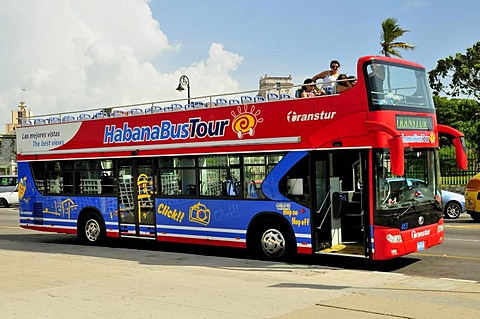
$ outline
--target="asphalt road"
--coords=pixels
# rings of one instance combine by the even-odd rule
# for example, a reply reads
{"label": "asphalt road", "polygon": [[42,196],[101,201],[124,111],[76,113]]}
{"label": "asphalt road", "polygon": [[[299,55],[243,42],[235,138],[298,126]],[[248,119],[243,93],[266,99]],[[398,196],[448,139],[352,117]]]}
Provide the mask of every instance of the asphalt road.
{"label": "asphalt road", "polygon": [[[0,209],[0,318],[8,318],[179,318],[277,318],[282,319],[305,318],[453,318],[480,318],[480,283],[469,280],[458,280],[459,268],[463,271],[468,260],[478,264],[478,257],[471,257],[478,242],[474,241],[478,228],[466,220],[449,224],[462,227],[446,228],[451,236],[439,251],[412,255],[388,263],[372,264],[360,258],[337,258],[333,256],[316,256],[299,258],[298,263],[275,263],[249,259],[243,250],[224,249],[137,241],[111,240],[98,247],[79,245],[75,236],[60,234],[36,232],[19,228],[17,209]],[[403,275],[409,272],[419,272],[422,267],[427,267],[425,276]],[[449,265],[450,260],[459,260],[459,266],[452,270]],[[458,249],[463,245],[470,245],[467,249]],[[460,252],[456,255],[448,256],[449,252]],[[444,267],[445,273],[435,274]]]}

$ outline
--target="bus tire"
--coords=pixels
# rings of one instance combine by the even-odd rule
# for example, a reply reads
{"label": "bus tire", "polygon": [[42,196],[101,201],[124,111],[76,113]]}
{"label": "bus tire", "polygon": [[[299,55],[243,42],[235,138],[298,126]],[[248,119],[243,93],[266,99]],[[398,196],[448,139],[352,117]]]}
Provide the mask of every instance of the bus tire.
{"label": "bus tire", "polygon": [[294,242],[291,234],[286,225],[277,221],[269,220],[263,223],[255,230],[253,235],[254,237],[251,243],[251,250],[256,257],[265,260],[271,260],[273,261],[286,260],[292,256],[294,251]]}
{"label": "bus tire", "polygon": [[100,243],[104,240],[105,234],[105,229],[102,225],[103,223],[101,219],[95,214],[90,213],[83,218],[79,221],[79,225],[77,231],[78,238],[82,243],[90,245],[96,245]]}

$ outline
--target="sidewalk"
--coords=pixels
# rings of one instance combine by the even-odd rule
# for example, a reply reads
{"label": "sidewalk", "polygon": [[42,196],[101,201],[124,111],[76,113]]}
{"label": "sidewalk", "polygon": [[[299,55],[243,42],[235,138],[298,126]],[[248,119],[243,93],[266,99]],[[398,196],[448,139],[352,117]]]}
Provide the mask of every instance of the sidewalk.
{"label": "sidewalk", "polygon": [[468,319],[480,318],[480,284],[471,282],[457,281],[450,280],[377,273],[368,274],[359,272],[346,273],[342,270],[337,279],[352,282],[356,281],[359,285],[349,287],[344,295],[339,297],[320,300],[313,306],[297,310],[287,314],[275,317],[279,319],[296,318],[347,318],[351,319],[380,318],[429,318],[446,319],[457,318]]}
{"label": "sidewalk", "polygon": [[8,240],[4,236],[0,241],[0,317],[5,319],[40,318],[211,318],[225,319],[268,318],[288,319],[307,318],[438,318],[480,319],[480,283],[407,276],[397,274],[267,262],[260,261],[137,249],[101,247],[91,247],[53,242]]}

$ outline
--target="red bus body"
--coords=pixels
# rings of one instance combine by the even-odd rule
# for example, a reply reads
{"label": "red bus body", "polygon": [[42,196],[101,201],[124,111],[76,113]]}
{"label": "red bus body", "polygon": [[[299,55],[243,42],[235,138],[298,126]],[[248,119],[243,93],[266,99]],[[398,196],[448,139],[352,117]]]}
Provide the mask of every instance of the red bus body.
{"label": "red bus body", "polygon": [[[459,139],[464,135],[453,129],[438,126],[433,107],[407,107],[379,106],[373,110],[366,67],[373,62],[402,68],[424,70],[420,65],[402,60],[369,56],[358,60],[356,87],[342,93],[311,98],[292,98],[270,101],[157,113],[151,112],[158,103],[142,105],[142,114],[39,125],[23,126],[17,129],[17,145],[20,186],[20,219],[22,227],[35,230],[75,234],[84,232],[84,215],[98,213],[101,230],[109,237],[151,238],[164,241],[235,247],[265,246],[267,258],[280,257],[269,244],[264,225],[270,223],[284,238],[285,243],[293,243],[295,252],[308,254],[315,253],[345,254],[365,257],[377,260],[393,258],[425,249],[443,242],[444,237],[442,212],[433,211],[415,197],[413,207],[398,204],[400,194],[381,203],[376,198],[376,165],[380,158],[388,164],[392,175],[403,176],[414,169],[404,165],[421,159],[430,166],[422,174],[431,176],[429,193],[439,188],[438,165],[435,160],[439,132],[447,132]],[[53,191],[52,176],[62,175],[77,163],[89,160],[113,160],[111,193],[96,193],[90,198],[78,176],[86,173],[72,168],[72,188],[65,187],[70,175],[63,175],[61,191]],[[214,170],[203,173],[200,161],[208,157],[239,156],[241,163],[216,169],[240,173],[237,179],[243,194],[237,193],[234,199],[224,192],[216,197],[205,191],[204,178]],[[187,167],[180,175],[192,174],[190,185],[196,194],[162,195],[163,181],[168,174],[162,171],[163,159],[183,161],[191,157],[194,164],[187,174]],[[262,179],[250,181],[246,176],[249,157],[258,154],[266,158],[271,154],[279,154],[279,160],[269,179],[268,171]],[[121,224],[127,210],[121,203],[120,179],[125,178],[120,171],[133,169],[131,222]],[[309,181],[302,191],[316,194],[308,204],[301,203],[295,194],[282,191],[283,181]],[[153,206],[148,212],[143,208],[141,178],[145,178],[147,198]],[[304,170],[281,168],[280,162],[304,161]],[[244,191],[248,181],[258,189],[259,198],[248,198]],[[198,219],[198,212],[192,214],[192,206],[200,209],[203,217],[208,211],[208,221]],[[407,161],[403,150],[413,150],[418,155]],[[108,200],[117,210],[104,211],[102,207]],[[463,161],[461,143],[457,143],[459,162]],[[397,220],[402,220],[404,209],[409,217],[397,227]],[[242,210],[215,214],[235,206]],[[392,216],[384,218],[379,211],[391,212]],[[351,241],[357,250],[347,251]],[[386,239],[397,235],[401,236],[392,242]],[[59,205],[71,205],[60,212]],[[346,222],[351,217],[361,221]],[[179,211],[191,216],[182,218]]]}

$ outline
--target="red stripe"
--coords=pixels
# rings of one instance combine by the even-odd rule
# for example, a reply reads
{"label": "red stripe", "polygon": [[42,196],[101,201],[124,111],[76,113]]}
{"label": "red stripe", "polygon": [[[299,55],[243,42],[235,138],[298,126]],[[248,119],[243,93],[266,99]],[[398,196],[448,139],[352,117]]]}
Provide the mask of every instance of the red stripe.
{"label": "red stripe", "polygon": [[246,248],[246,243],[244,242],[236,242],[216,240],[204,239],[191,238],[177,237],[161,236],[157,236],[158,241],[178,243],[196,244],[205,245],[216,246],[227,247],[242,248]]}
{"label": "red stripe", "polygon": [[40,231],[48,232],[52,232],[70,234],[77,234],[77,230],[75,229],[69,229],[57,227],[43,227],[31,225],[20,225],[22,228]]}
{"label": "red stripe", "polygon": [[312,254],[312,248],[310,247],[297,247],[297,252],[300,254]]}

